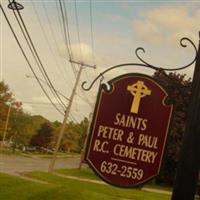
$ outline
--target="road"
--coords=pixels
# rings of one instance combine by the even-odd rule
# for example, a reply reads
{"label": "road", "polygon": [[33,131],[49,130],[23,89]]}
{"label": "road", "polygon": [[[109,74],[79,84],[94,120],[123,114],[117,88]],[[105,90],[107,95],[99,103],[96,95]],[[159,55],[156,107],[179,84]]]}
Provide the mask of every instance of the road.
{"label": "road", "polygon": [[[26,172],[33,171],[47,171],[50,161],[51,160],[46,158],[32,157],[27,157],[16,155],[8,155],[0,154],[0,172],[9,173],[9,174]],[[70,157],[68,158],[59,158],[56,160],[55,169],[62,168],[74,168],[78,167],[80,158],[78,157]]]}

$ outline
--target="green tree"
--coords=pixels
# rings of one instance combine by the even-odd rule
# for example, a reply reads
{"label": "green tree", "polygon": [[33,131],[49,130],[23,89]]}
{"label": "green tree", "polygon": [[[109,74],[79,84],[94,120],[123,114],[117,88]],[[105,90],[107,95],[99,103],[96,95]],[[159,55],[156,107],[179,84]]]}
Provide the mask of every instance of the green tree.
{"label": "green tree", "polygon": [[79,151],[80,152],[83,150],[85,141],[86,139],[86,137],[88,133],[87,134],[89,123],[89,122],[88,118],[84,118],[80,123],[79,130],[79,135],[80,135],[78,143]]}
{"label": "green tree", "polygon": [[185,75],[183,75],[176,73],[172,73],[166,74],[162,71],[159,71],[154,74],[154,79],[158,81],[167,91],[170,97],[169,96],[168,102],[172,102],[174,106],[173,117],[170,128],[167,146],[165,159],[162,166],[160,174],[156,180],[157,182],[162,183],[169,185],[172,185],[174,180],[176,170],[178,161],[179,159],[179,155],[182,143],[183,135],[185,130],[185,126],[187,117],[187,111],[190,99],[191,93],[191,79],[185,79]]}
{"label": "green tree", "polygon": [[30,143],[30,145],[38,147],[50,148],[51,141],[53,136],[53,129],[50,123],[51,122],[44,122],[38,130],[37,134],[32,137]]}
{"label": "green tree", "polygon": [[9,85],[7,85],[2,81],[0,81],[0,139],[2,139],[3,133],[5,126],[7,116],[9,108],[9,105],[14,102],[14,100],[13,95],[8,86]]}
{"label": "green tree", "polygon": [[[83,148],[85,137],[86,139],[86,136],[88,124],[89,123],[87,118],[84,118],[80,123],[76,123],[72,121],[67,124],[64,133],[61,144],[60,148],[62,151],[71,152],[76,152],[80,153],[82,148]],[[61,123],[57,122],[55,122],[53,123],[54,131],[54,138],[52,141],[52,147],[55,147],[55,144],[57,140],[61,127]]]}
{"label": "green tree", "polygon": [[61,150],[66,151],[69,153],[70,152],[77,152],[78,150],[78,142],[79,138],[78,127],[78,123],[75,123],[71,121],[67,124],[66,129],[64,133],[61,145]]}
{"label": "green tree", "polygon": [[10,121],[9,125],[10,129],[8,133],[8,139],[9,137],[13,144],[13,146],[12,144],[13,150],[14,152],[16,147],[21,147],[28,145],[30,140],[29,129],[31,122],[31,116],[22,112],[19,112],[13,111],[11,117],[10,116]]}

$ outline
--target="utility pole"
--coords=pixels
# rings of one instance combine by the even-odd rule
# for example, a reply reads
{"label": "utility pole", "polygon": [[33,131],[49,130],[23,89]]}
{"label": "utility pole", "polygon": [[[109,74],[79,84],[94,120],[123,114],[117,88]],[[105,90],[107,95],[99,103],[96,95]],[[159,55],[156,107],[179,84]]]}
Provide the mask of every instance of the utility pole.
{"label": "utility pole", "polygon": [[5,140],[7,131],[9,119],[10,117],[10,113],[12,104],[10,103],[8,110],[6,121],[5,127],[3,135],[3,137],[1,145],[1,153],[3,150],[4,142]]}
{"label": "utility pole", "polygon": [[66,125],[66,123],[68,119],[71,108],[75,94],[76,94],[77,87],[81,76],[82,71],[84,67],[84,66],[94,68],[96,68],[96,66],[93,66],[78,62],[70,60],[71,63],[75,63],[80,65],[80,69],[79,69],[77,77],[75,82],[74,87],[71,94],[69,101],[69,103],[66,109],[62,125],[59,135],[57,140],[55,149],[52,160],[51,160],[48,170],[48,172],[52,172],[54,168],[57,155],[57,153],[59,149],[60,145],[64,132]]}

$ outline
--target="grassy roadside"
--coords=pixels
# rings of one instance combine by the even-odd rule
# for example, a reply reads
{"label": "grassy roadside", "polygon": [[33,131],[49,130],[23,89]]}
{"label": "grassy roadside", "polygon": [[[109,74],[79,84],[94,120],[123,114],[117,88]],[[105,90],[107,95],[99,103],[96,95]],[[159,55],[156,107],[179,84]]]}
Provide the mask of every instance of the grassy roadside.
{"label": "grassy roadside", "polygon": [[[3,152],[0,152],[0,154],[5,155],[9,155],[7,156],[12,155],[10,156],[15,155],[22,156],[32,158],[52,158],[53,154],[46,153],[36,152],[24,152],[17,149],[16,150],[13,154],[12,149],[4,148]],[[66,153],[58,152],[57,154],[57,158],[64,158],[75,157],[79,157],[80,155],[81,154],[71,153]]]}
{"label": "grassy roadside", "polygon": [[[93,183],[67,179],[65,178],[54,175],[51,175],[47,173],[41,172],[33,172],[28,174],[32,177],[58,185],[56,184],[58,184],[68,188],[69,187],[71,192],[74,191],[74,192],[79,194],[83,194],[84,195],[80,198],[76,198],[79,199],[88,199],[85,197],[92,197],[89,199],[96,199],[94,200],[103,199],[108,200],[113,199],[120,200],[124,199],[137,200],[168,200],[171,198],[167,195],[159,194],[155,193],[147,192],[136,189],[125,189],[112,186],[108,185],[101,185]],[[88,176],[84,178],[89,178]]]}
{"label": "grassy roadside", "polygon": [[61,177],[43,172],[32,172],[28,174],[28,175],[37,179],[45,181],[49,183],[49,184],[34,183],[29,181],[23,180],[19,178],[3,174],[0,174],[0,199],[19,200],[67,200],[86,200],[90,199],[101,200],[122,200],[126,199],[133,200],[168,200],[171,198],[167,195],[165,195],[138,190],[134,189],[124,189],[115,187],[108,185],[101,185],[87,182],[83,182],[76,180],[72,180]]}
{"label": "grassy roadside", "polygon": [[[89,168],[82,168],[81,170],[77,169],[59,169],[55,171],[64,175],[74,176],[76,177],[89,179],[96,180],[102,180]],[[145,187],[152,188],[150,189],[155,189],[167,191],[172,191],[172,188],[168,187],[160,186],[158,186],[150,183],[148,184],[149,183],[145,184]]]}
{"label": "grassy roadside", "polygon": [[54,170],[57,172],[64,175],[74,176],[76,177],[88,179],[95,180],[102,180],[91,170],[93,169],[87,168],[81,168],[81,170],[79,169],[62,169]]}

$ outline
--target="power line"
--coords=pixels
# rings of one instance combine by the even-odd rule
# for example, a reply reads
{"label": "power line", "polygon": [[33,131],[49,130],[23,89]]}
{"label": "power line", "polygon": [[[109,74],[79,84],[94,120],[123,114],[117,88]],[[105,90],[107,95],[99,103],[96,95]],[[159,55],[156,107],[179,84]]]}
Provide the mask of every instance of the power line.
{"label": "power line", "polygon": [[[63,9],[62,1],[60,0],[59,1],[60,10],[62,18],[63,30],[64,34],[64,38],[68,53],[69,57],[69,61],[72,60],[72,55],[73,57],[72,53],[71,44],[69,30],[68,22],[68,18],[66,8]],[[75,76],[76,78],[76,69],[73,63],[69,62],[71,63],[71,66]],[[64,4],[65,6],[65,2],[64,0]]]}
{"label": "power line", "polygon": [[[74,1],[75,15],[76,22],[77,34],[79,46],[80,57],[80,61],[78,62],[83,62],[83,56],[81,44],[80,33],[80,29],[78,16],[77,1],[77,0]],[[89,79],[88,76],[87,72],[85,71],[84,70],[87,79]]]}
{"label": "power line", "polygon": [[[37,64],[39,61],[39,65],[38,66],[43,76],[49,85],[49,87],[52,93],[57,100],[58,101],[62,104],[64,108],[66,108],[65,105],[60,97],[57,93],[54,86],[53,85],[47,73],[41,60],[34,44],[27,28],[20,12],[15,5],[16,5],[16,2],[13,0],[12,4],[10,0],[7,1],[9,1],[9,5],[13,5],[13,7],[9,7],[12,9],[16,19],[19,17],[18,21],[17,19],[18,24],[20,24],[19,20],[19,18],[23,26],[20,26],[21,31],[22,30],[24,29],[24,31],[22,31],[23,35],[25,35],[29,38],[25,40],[27,41],[28,40],[30,45],[31,45],[33,51],[38,61]],[[17,16],[15,13],[15,9],[17,11],[18,17]]]}
{"label": "power line", "polygon": [[[54,56],[54,60],[57,67],[58,65],[58,68],[60,72],[60,73],[65,81],[66,81],[66,78],[62,75],[64,74],[61,69],[62,68],[61,65],[63,65],[59,62],[58,61],[57,57],[56,57],[54,52],[52,48],[48,38],[44,27],[41,20],[38,12],[35,5],[34,1],[31,1],[32,7],[33,5],[34,13],[35,13],[41,29],[43,33],[45,39],[48,45],[48,47],[52,56],[53,58]],[[59,53],[59,50],[57,42],[55,42],[55,35],[53,35],[53,32],[52,34],[54,38],[54,41],[56,45],[57,50]],[[65,72],[66,75],[67,73],[66,68],[64,68]],[[51,33],[52,31],[52,27],[50,27]],[[45,10],[46,15],[48,14]],[[49,17],[48,20],[49,22]]]}
{"label": "power line", "polygon": [[64,15],[66,20],[65,21],[66,25],[67,37],[68,39],[69,47],[71,54],[71,59],[73,59],[73,52],[71,46],[71,39],[70,35],[69,26],[68,14],[66,5],[64,0],[63,0],[64,10],[63,8],[64,12]]}
{"label": "power line", "polygon": [[36,75],[36,73],[35,73],[31,64],[28,58],[25,53],[21,44],[19,41],[19,40],[15,33],[14,29],[13,29],[11,24],[1,4],[0,3],[0,7],[4,16],[9,27],[19,47],[23,56],[25,59],[29,67],[34,75],[36,79],[39,84],[39,85],[44,93],[51,103],[59,113],[63,115],[62,111],[59,110],[59,109],[53,102],[46,91],[43,86],[40,82]]}
{"label": "power line", "polygon": [[80,33],[79,22],[78,17],[77,4],[76,0],[74,1],[75,11],[76,24],[77,32],[78,41],[79,45],[80,57],[81,60],[80,61],[84,60],[83,59],[82,50],[81,46]]}
{"label": "power line", "polygon": [[[56,47],[56,48],[59,53],[59,47],[56,39],[55,32],[53,30],[51,21],[49,17],[47,9],[45,5],[45,4],[44,0],[42,3],[45,11],[45,14],[47,18],[51,33]],[[66,73],[67,75],[67,71],[66,68],[64,68]],[[70,45],[70,40],[69,42],[69,47]],[[71,53],[72,55],[72,51],[71,49]]]}
{"label": "power line", "polygon": [[90,3],[89,8],[90,6],[90,25],[91,39],[92,53],[92,57],[93,63],[95,66],[95,61],[94,46],[94,38],[93,25],[93,21],[92,6],[92,0],[90,0],[89,5]]}
{"label": "power line", "polygon": [[[71,100],[69,98],[64,95],[62,95],[64,94],[59,91],[57,89],[56,92],[68,101]],[[49,87],[48,83],[38,77],[37,76],[38,79]],[[36,78],[34,76],[26,75],[27,78]]]}
{"label": "power line", "polygon": [[[40,105],[52,106],[52,104],[51,103],[41,102],[36,102],[26,101],[22,101],[22,105],[23,103],[27,104]],[[54,104],[57,105],[61,105],[59,104]]]}
{"label": "power line", "polygon": [[64,39],[64,33],[62,23],[62,19],[61,15],[59,11],[59,5],[57,0],[55,1],[56,3],[56,9],[57,11],[59,24],[60,28],[61,36],[63,36]]}

